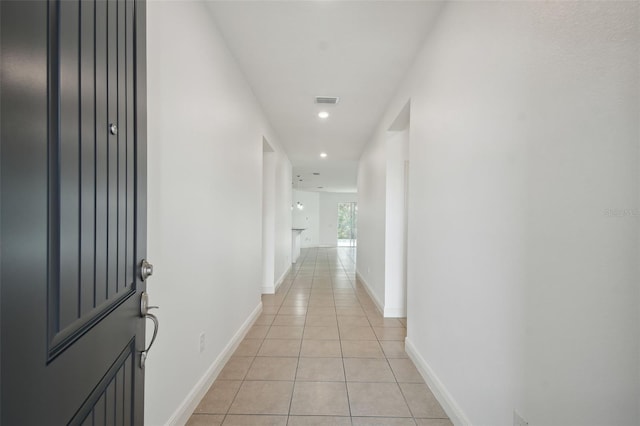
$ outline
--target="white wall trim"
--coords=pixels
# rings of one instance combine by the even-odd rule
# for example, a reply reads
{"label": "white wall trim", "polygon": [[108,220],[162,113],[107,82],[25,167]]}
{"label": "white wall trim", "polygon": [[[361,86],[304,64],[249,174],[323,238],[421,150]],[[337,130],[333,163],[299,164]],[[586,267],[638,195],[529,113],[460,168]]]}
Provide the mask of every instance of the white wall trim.
{"label": "white wall trim", "polygon": [[175,426],[181,426],[186,424],[195,409],[210,387],[218,376],[224,366],[230,358],[246,335],[249,330],[262,312],[263,307],[261,302],[260,302],[223,350],[206,371],[203,376],[196,384],[166,423],[166,425]]}
{"label": "white wall trim", "polygon": [[472,426],[472,424],[465,414],[460,406],[454,399],[423,357],[417,350],[409,338],[405,338],[405,350],[409,357],[414,363],[420,373],[436,398],[455,426]]}
{"label": "white wall trim", "polygon": [[261,288],[262,292],[262,294],[273,294],[277,291],[284,281],[287,275],[290,271],[292,266],[290,265],[283,273],[276,283],[275,284],[275,285],[264,286],[264,284]]}
{"label": "white wall trim", "polygon": [[384,315],[382,315],[386,318],[405,318],[406,316],[406,310],[401,307],[395,308],[385,306],[384,309]]}
{"label": "white wall trim", "polygon": [[374,292],[371,287],[359,272],[359,271],[356,270],[356,278],[360,280],[363,284],[364,287],[368,294],[374,302],[379,312],[384,316],[384,310],[383,305],[377,296]]}
{"label": "white wall trim", "polygon": [[286,269],[278,280],[275,285],[274,293],[278,290],[284,281],[286,277],[290,272],[292,267],[292,265],[291,263],[287,269]]}

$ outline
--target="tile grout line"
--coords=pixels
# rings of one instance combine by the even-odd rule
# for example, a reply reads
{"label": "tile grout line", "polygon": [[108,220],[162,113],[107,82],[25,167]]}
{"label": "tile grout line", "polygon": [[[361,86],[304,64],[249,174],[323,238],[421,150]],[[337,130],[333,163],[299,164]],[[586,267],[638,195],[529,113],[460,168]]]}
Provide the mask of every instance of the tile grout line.
{"label": "tile grout line", "polygon": [[[353,413],[351,407],[351,400],[349,396],[349,391],[347,379],[346,374],[346,368],[344,360],[344,352],[342,342],[342,337],[340,333],[340,325],[337,319],[337,310],[336,313],[336,320],[338,329],[338,333],[341,355],[342,364],[343,372],[345,379],[345,387],[349,411],[349,415],[351,424],[353,424]],[[338,260],[344,272],[344,267],[338,256]],[[335,292],[334,294],[334,305],[335,303]],[[333,277],[332,280],[333,283]]]}
{"label": "tile grout line", "polygon": [[[306,324],[306,320],[308,313],[308,300],[306,303],[305,316],[304,314],[305,319],[303,323],[302,330],[302,334],[300,342],[300,347],[298,350],[298,355],[296,363],[296,367],[294,375],[293,380],[292,390],[287,413],[287,419],[286,424],[289,425],[289,419],[291,415],[291,410],[293,398],[295,392],[297,380],[297,373],[299,368],[301,349],[302,351],[302,344],[304,340],[304,333]],[[295,282],[297,278],[297,272],[291,286],[287,291],[287,295],[288,295]],[[307,259],[308,253],[305,254],[303,261]],[[314,270],[315,273],[315,267]]]}

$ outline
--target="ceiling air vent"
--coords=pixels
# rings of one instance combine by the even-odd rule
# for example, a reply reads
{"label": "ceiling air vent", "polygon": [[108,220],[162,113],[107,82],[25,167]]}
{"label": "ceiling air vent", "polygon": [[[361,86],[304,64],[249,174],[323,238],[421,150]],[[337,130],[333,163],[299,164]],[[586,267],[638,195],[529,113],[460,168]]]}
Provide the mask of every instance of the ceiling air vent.
{"label": "ceiling air vent", "polygon": [[331,97],[319,96],[315,98],[315,103],[318,104],[329,104],[334,105],[338,103],[339,99],[338,97]]}

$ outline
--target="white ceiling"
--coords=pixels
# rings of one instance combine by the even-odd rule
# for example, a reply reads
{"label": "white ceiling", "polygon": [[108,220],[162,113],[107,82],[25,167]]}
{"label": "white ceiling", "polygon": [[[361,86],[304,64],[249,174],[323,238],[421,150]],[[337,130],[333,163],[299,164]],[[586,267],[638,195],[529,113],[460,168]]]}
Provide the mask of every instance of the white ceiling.
{"label": "white ceiling", "polygon": [[[351,192],[356,190],[357,163],[363,149],[394,92],[422,45],[441,3],[430,1],[264,1],[210,1],[210,7],[221,32],[263,107],[293,165],[294,187],[305,190]],[[315,96],[337,96],[341,98],[337,105],[321,106],[314,103]],[[330,118],[322,121],[317,115],[322,110],[329,112]],[[322,151],[328,154],[326,159],[319,158]]]}

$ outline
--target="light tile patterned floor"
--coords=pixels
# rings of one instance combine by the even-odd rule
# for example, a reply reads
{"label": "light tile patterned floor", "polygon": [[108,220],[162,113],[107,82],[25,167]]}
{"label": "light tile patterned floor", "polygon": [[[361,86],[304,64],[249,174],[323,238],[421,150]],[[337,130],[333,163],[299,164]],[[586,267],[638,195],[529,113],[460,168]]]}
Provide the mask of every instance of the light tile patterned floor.
{"label": "light tile patterned floor", "polygon": [[310,425],[343,426],[403,426],[408,425],[453,426],[404,350],[405,320],[383,318],[364,289],[355,279],[354,248],[336,248],[304,249],[298,262],[277,293],[263,296],[263,313],[249,332],[193,414],[187,425],[306,426]]}

